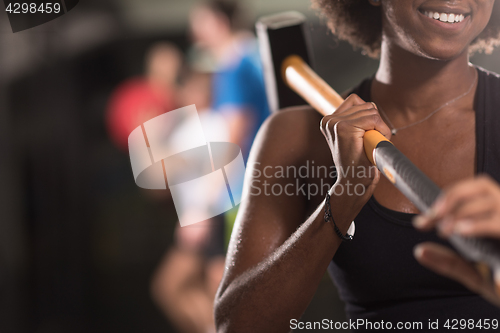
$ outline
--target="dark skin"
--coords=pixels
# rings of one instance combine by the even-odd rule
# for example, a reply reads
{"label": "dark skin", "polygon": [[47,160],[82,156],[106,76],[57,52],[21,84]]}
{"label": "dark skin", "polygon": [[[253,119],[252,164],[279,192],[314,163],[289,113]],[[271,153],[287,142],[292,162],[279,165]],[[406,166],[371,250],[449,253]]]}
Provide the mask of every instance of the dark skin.
{"label": "dark skin", "polygon": [[[243,201],[232,238],[226,263],[226,270],[216,298],[215,311],[216,323],[219,332],[286,332],[290,330],[290,320],[299,318],[311,300],[323,275],[341,242],[334,232],[332,224],[323,222],[324,192],[308,199],[302,195],[251,195]],[[352,94],[333,115],[322,118],[310,108],[298,108],[274,114],[266,123],[257,138],[248,165],[257,165],[261,173],[265,167],[290,166],[299,167],[313,161],[315,166],[336,167],[344,170],[349,166],[369,168],[370,164],[363,150],[363,138],[365,131],[375,129],[388,138],[425,173],[441,187],[446,187],[459,181],[473,177],[475,173],[475,145],[474,92],[443,109],[424,123],[410,127],[391,137],[390,130],[374,105]],[[467,49],[470,43],[486,26],[492,11],[494,0],[433,1],[415,0],[382,0],[383,12],[383,42],[380,66],[372,85],[372,101],[381,105],[392,123],[398,128],[422,119],[446,102],[467,91],[476,78],[475,70],[468,65]],[[372,195],[383,205],[391,209],[408,213],[419,213],[417,209],[378,172],[374,171],[363,178],[340,175],[330,192],[333,217],[343,234]],[[464,11],[468,16],[459,28],[450,29],[438,25],[420,13],[419,9],[443,11],[446,4],[450,9]],[[267,177],[249,172],[247,185],[266,180],[269,184],[283,187],[290,183],[295,183],[295,178]],[[361,184],[365,190],[364,195],[334,195],[350,184]],[[328,183],[332,179],[326,177],[302,179],[306,185]]]}

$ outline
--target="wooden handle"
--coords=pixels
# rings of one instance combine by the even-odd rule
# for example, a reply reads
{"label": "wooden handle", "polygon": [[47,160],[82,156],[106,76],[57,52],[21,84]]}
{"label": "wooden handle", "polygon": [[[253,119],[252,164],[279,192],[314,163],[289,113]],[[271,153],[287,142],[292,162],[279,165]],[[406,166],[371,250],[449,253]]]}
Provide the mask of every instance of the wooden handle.
{"label": "wooden handle", "polygon": [[[292,55],[285,59],[282,66],[282,73],[283,79],[289,87],[297,93],[309,103],[313,107],[324,116],[333,114],[344,101],[342,97],[321,78],[298,56]],[[376,164],[373,153],[378,144],[383,141],[389,141],[378,131],[372,130],[366,132],[364,138],[364,145],[366,154],[371,163]]]}
{"label": "wooden handle", "polygon": [[282,72],[283,78],[289,87],[300,95],[313,107],[324,116],[332,114],[344,101],[340,95],[334,90],[322,79],[298,56],[292,55],[285,59],[282,66]]}

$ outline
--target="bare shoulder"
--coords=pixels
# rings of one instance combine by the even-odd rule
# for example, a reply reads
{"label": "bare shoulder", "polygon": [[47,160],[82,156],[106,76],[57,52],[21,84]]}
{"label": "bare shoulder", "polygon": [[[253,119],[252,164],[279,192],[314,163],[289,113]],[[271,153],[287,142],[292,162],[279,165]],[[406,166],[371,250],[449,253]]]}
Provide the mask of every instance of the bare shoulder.
{"label": "bare shoulder", "polygon": [[252,153],[254,159],[271,161],[278,158],[282,163],[295,164],[305,159],[312,158],[317,150],[328,149],[320,130],[320,122],[323,117],[310,106],[301,106],[284,109],[271,115],[263,125],[256,139]]}
{"label": "bare shoulder", "polygon": [[266,122],[269,126],[278,128],[282,127],[285,130],[293,130],[297,132],[297,134],[307,134],[311,129],[314,131],[318,130],[322,116],[316,111],[312,107],[304,105],[305,106],[300,106],[283,109],[271,115]]}

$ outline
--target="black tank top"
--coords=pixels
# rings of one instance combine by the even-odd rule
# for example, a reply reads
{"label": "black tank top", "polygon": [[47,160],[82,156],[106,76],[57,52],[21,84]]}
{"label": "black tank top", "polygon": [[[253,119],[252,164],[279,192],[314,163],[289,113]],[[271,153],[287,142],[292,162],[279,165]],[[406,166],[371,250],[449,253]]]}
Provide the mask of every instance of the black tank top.
{"label": "black tank top", "polygon": [[[500,321],[500,310],[456,282],[433,273],[422,266],[414,259],[413,248],[421,242],[430,241],[451,246],[433,233],[422,233],[415,230],[410,223],[415,214],[410,214],[394,211],[380,205],[372,196],[356,218],[356,234],[353,241],[340,246],[329,267],[329,272],[338,288],[340,296],[345,303],[348,317],[353,320],[366,319],[373,322],[382,320],[394,323],[401,322],[423,322],[423,329],[418,332],[427,332],[429,321],[439,320],[440,331],[449,331],[443,327],[447,320],[474,319],[496,319]],[[477,173],[487,173],[500,182],[500,122],[500,76],[477,67],[478,73],[478,84],[475,98],[476,124]],[[352,91],[366,101],[371,101],[371,79],[367,79]]]}

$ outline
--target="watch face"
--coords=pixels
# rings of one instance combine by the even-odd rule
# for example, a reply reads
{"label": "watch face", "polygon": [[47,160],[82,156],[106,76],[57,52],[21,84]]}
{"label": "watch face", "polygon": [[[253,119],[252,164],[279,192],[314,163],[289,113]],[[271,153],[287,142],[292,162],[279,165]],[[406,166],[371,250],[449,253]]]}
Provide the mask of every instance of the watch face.
{"label": "watch face", "polygon": [[24,1],[20,0],[3,0],[13,33],[18,32],[43,24],[61,16],[68,12],[78,4],[79,0],[57,0],[53,1],[37,0]]}

